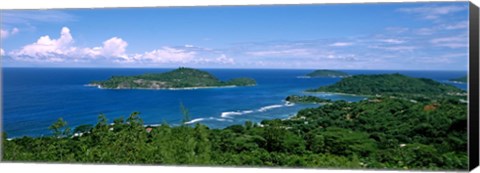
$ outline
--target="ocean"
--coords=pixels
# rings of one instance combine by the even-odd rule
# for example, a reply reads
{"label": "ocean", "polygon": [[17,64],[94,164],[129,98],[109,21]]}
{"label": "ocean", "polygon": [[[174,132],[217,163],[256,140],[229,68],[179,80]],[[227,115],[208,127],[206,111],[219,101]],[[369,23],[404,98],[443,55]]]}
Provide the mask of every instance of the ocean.
{"label": "ocean", "polygon": [[[239,77],[247,77],[254,78],[259,85],[246,87],[218,88],[187,90],[111,90],[85,86],[90,82],[96,80],[105,80],[114,75],[135,75],[169,71],[173,69],[159,69],[103,68],[99,69],[89,68],[2,68],[3,131],[7,133],[8,137],[35,136],[51,135],[48,127],[60,117],[68,122],[68,126],[72,128],[84,124],[96,124],[99,114],[105,114],[111,123],[117,117],[127,118],[133,112],[138,111],[145,124],[154,125],[164,123],[179,125],[183,119],[181,104],[188,110],[190,118],[189,124],[201,123],[213,128],[222,128],[236,124],[242,124],[246,121],[259,122],[266,119],[284,119],[292,116],[302,109],[322,106],[315,104],[289,104],[283,100],[289,95],[307,95],[304,90],[332,84],[342,79],[339,78],[299,78],[313,70],[250,69],[201,69],[209,72],[223,80]],[[352,75],[359,74],[369,74],[400,73],[408,76],[429,78],[442,82],[467,90],[467,84],[449,82],[448,79],[460,77],[466,75],[467,71],[398,71],[376,70],[340,70]],[[335,100],[344,100],[354,102],[365,98],[358,96],[327,94],[313,94],[320,97]]]}

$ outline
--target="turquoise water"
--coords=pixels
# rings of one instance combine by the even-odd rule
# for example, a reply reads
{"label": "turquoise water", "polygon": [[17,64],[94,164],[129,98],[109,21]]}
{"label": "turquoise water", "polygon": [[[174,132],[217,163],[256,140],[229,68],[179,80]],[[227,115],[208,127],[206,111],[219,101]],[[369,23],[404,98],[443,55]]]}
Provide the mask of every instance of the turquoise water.
{"label": "turquoise water", "polygon": [[[203,69],[223,80],[239,77],[247,77],[254,78],[259,85],[248,87],[219,88],[188,90],[110,90],[84,86],[92,80],[104,80],[113,75],[133,75],[156,72],[164,72],[172,69],[99,69],[77,68],[3,68],[3,131],[7,132],[9,137],[50,135],[48,127],[60,117],[64,118],[71,128],[83,124],[95,124],[99,114],[104,113],[110,121],[122,115],[126,119],[131,112],[138,111],[145,124],[158,124],[165,122],[174,125],[179,125],[183,117],[180,110],[181,103],[188,109],[192,124],[196,122],[202,123],[212,128],[221,128],[236,124],[242,124],[248,120],[256,122],[266,119],[287,118],[304,108],[321,106],[313,104],[289,104],[283,101],[290,94],[302,95],[304,90],[334,83],[340,80],[340,78],[298,78],[312,70],[268,70],[250,69],[246,70],[232,69]],[[377,71],[343,70],[350,74],[369,74],[392,73],[397,72],[414,77],[424,77],[451,84],[466,90],[466,84],[458,84],[447,82],[448,79],[463,76],[468,72],[454,71]],[[328,94],[316,94],[321,97],[336,100],[359,101],[364,97],[355,96]]]}

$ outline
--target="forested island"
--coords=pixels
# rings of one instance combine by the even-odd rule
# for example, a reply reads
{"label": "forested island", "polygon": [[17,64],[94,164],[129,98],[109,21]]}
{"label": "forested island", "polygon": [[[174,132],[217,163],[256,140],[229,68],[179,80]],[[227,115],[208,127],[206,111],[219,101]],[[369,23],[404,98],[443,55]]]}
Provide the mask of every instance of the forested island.
{"label": "forested island", "polygon": [[364,95],[368,95],[372,96],[379,95],[389,95],[393,96],[408,95],[435,97],[445,96],[449,95],[466,96],[467,92],[450,85],[438,82],[431,79],[423,78],[415,78],[395,73],[397,74],[360,75],[356,75],[348,78],[344,78],[340,81],[332,85],[320,87],[316,89],[311,89],[306,91],[313,92],[327,92],[340,93]]}
{"label": "forested island", "polygon": [[316,70],[312,72],[305,75],[308,77],[314,78],[319,77],[349,77],[350,75],[344,72],[333,70]]}
{"label": "forested island", "polygon": [[285,101],[287,101],[293,103],[328,103],[332,101],[328,99],[323,99],[318,97],[306,95],[302,96],[292,95],[285,97]]}
{"label": "forested island", "polygon": [[448,80],[450,81],[463,83],[467,83],[467,76],[462,76],[464,77],[455,78]]}
{"label": "forested island", "polygon": [[190,68],[181,67],[169,72],[153,74],[145,74],[134,76],[113,76],[109,79],[104,81],[95,81],[90,83],[89,86],[96,86],[100,88],[111,89],[174,89],[197,88],[222,87],[233,86],[251,86],[256,85],[256,80],[249,78],[238,78],[232,79],[228,81],[221,81],[211,74],[207,72],[196,69]]}
{"label": "forested island", "polygon": [[[122,118],[115,119],[111,125],[104,115],[100,115],[97,124],[80,126],[74,129],[81,134],[74,135],[64,120],[60,119],[50,127],[54,135],[36,138],[26,137],[9,140],[3,134],[3,161],[28,161],[78,163],[154,164],[171,165],[242,166],[341,168],[403,169],[426,170],[466,170],[468,166],[467,141],[467,103],[458,100],[458,96],[447,93],[463,91],[431,80],[412,78],[397,74],[388,75],[362,75],[345,78],[335,84],[325,87],[321,87],[316,91],[326,91],[343,92],[354,94],[382,94],[357,102],[332,101],[328,104],[299,111],[296,115],[288,119],[265,120],[258,124],[249,121],[241,125],[233,125],[223,129],[211,129],[201,124],[188,125],[182,122],[180,126],[161,125],[153,127],[144,125],[139,113],[132,113],[126,120]],[[314,98],[306,96],[288,96],[287,100],[302,102],[318,101]],[[190,114],[180,106],[184,116],[183,122],[189,121]],[[421,94],[423,99],[411,100]],[[392,97],[396,92],[403,93]]]}

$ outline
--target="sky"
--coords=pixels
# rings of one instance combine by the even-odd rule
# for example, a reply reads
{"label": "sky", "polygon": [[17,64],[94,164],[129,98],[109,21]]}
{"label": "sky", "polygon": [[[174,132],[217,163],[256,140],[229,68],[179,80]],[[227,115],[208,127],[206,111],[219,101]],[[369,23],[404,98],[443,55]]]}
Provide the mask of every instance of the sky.
{"label": "sky", "polygon": [[468,2],[387,3],[351,4],[284,5],[185,7],[86,9],[24,10],[1,10],[0,15],[2,67],[57,67],[160,68],[172,68],[180,66],[202,68],[264,68],[287,69],[339,69],[444,70],[459,70],[466,71],[468,67]]}

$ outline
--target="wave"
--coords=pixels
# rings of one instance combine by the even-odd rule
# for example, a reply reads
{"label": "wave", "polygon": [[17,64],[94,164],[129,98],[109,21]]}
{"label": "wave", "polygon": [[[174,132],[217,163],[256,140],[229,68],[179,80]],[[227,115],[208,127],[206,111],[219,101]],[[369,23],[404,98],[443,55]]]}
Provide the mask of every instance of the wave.
{"label": "wave", "polygon": [[260,112],[264,112],[271,109],[278,108],[285,106],[286,105],[268,105],[270,106],[265,106],[259,109],[258,111]]}
{"label": "wave", "polygon": [[190,121],[184,123],[186,124],[190,124],[201,121],[205,120],[205,118],[196,118],[198,119],[194,119]]}
{"label": "wave", "polygon": [[288,107],[296,105],[294,103],[286,101],[285,104],[285,106],[289,106]]}
{"label": "wave", "polygon": [[296,104],[287,101],[283,101],[286,103],[282,105],[278,104],[270,105],[262,107],[256,110],[252,110],[238,111],[232,111],[222,112],[220,116],[220,117],[225,118],[232,118],[232,116],[235,116],[249,114],[256,112],[265,112],[272,109],[279,108],[286,106],[288,107],[293,106]]}
{"label": "wave", "polygon": [[240,112],[222,112],[221,115],[221,117],[226,118],[228,118],[232,115],[242,115],[242,113]]}
{"label": "wave", "polygon": [[221,115],[222,118],[231,118],[231,116],[236,115],[240,115],[249,114],[255,112],[252,110],[247,110],[243,111],[234,111],[222,112]]}
{"label": "wave", "polygon": [[187,122],[184,123],[187,124],[191,124],[201,121],[210,120],[223,121],[221,122],[226,121],[232,122],[232,120],[230,120],[222,118],[209,117],[207,118],[197,118]]}

